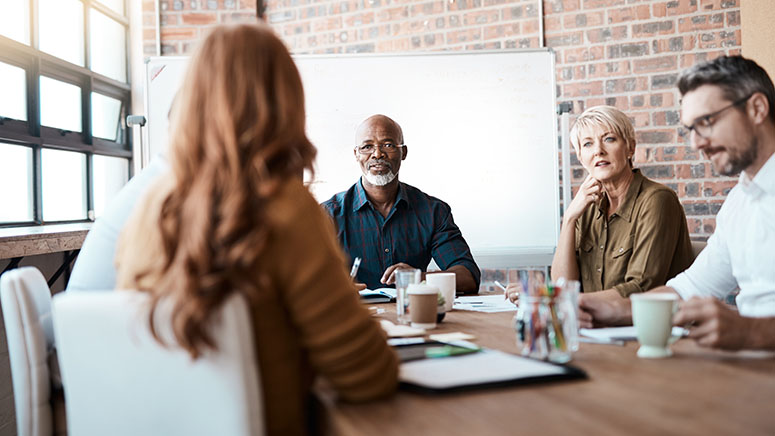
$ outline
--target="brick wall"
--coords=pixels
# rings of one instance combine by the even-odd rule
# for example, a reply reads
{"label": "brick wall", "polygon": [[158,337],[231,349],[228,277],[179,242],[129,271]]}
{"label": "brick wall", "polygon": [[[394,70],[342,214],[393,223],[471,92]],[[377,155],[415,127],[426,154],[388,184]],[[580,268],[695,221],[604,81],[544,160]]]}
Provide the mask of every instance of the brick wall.
{"label": "brick wall", "polygon": [[[692,239],[705,239],[714,231],[716,214],[736,179],[716,176],[711,165],[678,139],[679,97],[674,85],[680,71],[697,62],[724,54],[739,54],[741,46],[740,0],[543,0],[543,12],[545,44],[556,51],[558,102],[572,101],[575,115],[592,105],[611,104],[628,113],[635,122],[638,144],[635,163],[649,177],[673,188],[678,194],[685,208]],[[294,53],[370,53],[407,51],[539,48],[540,0],[342,0],[325,1],[297,0],[266,0],[266,19],[279,33]],[[251,20],[256,2],[230,0],[208,1],[167,1],[162,1],[162,45],[164,54],[185,54],[204,28],[217,22]],[[584,173],[574,156],[571,161],[574,189],[583,179]],[[498,272],[496,277],[507,278],[508,272]],[[153,25],[152,10],[148,22]]]}

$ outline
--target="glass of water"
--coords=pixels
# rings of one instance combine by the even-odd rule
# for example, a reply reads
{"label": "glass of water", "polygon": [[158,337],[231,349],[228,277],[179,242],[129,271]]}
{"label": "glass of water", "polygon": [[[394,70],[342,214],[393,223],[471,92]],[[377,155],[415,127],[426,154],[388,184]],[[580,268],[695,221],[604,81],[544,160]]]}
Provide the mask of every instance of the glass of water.
{"label": "glass of water", "polygon": [[396,306],[397,322],[400,324],[410,324],[409,305],[409,300],[407,294],[407,289],[410,284],[420,283],[421,279],[421,270],[413,268],[401,268],[396,271],[395,279],[396,293]]}

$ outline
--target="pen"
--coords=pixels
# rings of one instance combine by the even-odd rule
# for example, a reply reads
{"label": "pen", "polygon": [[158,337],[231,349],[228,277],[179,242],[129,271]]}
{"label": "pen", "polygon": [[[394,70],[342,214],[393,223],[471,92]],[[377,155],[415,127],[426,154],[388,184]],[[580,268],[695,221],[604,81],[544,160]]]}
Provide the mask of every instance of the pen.
{"label": "pen", "polygon": [[361,262],[361,258],[357,256],[354,260],[351,271],[350,272],[350,278],[354,279],[356,276]]}

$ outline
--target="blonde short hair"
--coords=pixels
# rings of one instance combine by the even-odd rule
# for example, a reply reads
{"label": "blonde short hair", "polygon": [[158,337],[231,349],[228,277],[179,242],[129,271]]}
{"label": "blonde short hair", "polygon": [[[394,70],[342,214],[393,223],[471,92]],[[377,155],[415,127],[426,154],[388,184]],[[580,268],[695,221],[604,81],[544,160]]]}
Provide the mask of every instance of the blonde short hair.
{"label": "blonde short hair", "polygon": [[604,127],[608,129],[624,140],[633,150],[636,144],[635,135],[635,130],[628,116],[615,107],[604,105],[588,108],[578,117],[570,131],[570,140],[572,145],[578,153],[580,144],[580,133],[582,129],[590,127]]}

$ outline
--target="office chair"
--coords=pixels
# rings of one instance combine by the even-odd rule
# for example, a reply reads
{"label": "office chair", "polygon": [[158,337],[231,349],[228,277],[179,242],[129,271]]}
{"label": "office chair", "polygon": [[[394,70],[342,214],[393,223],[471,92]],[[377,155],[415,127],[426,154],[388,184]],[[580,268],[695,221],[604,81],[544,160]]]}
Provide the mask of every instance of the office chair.
{"label": "office chair", "polygon": [[13,389],[17,431],[18,436],[51,436],[54,431],[54,426],[51,403],[52,391],[49,363],[49,358],[56,364],[56,355],[54,351],[54,336],[51,315],[51,294],[46,280],[36,267],[24,267],[8,271],[0,277],[0,297],[7,339]]}
{"label": "office chair", "polygon": [[703,241],[691,241],[692,253],[694,257],[694,259],[696,259],[700,252],[704,249],[707,244],[707,242]]}
{"label": "office chair", "polygon": [[81,436],[124,435],[264,435],[263,407],[250,315],[244,298],[235,294],[226,301],[213,319],[211,333],[218,351],[208,350],[197,361],[175,343],[170,324],[170,304],[161,304],[155,314],[157,331],[168,346],[162,345],[151,336],[148,319],[149,294],[133,291],[83,291],[56,295],[53,302],[54,328],[67,404],[68,433]]}

